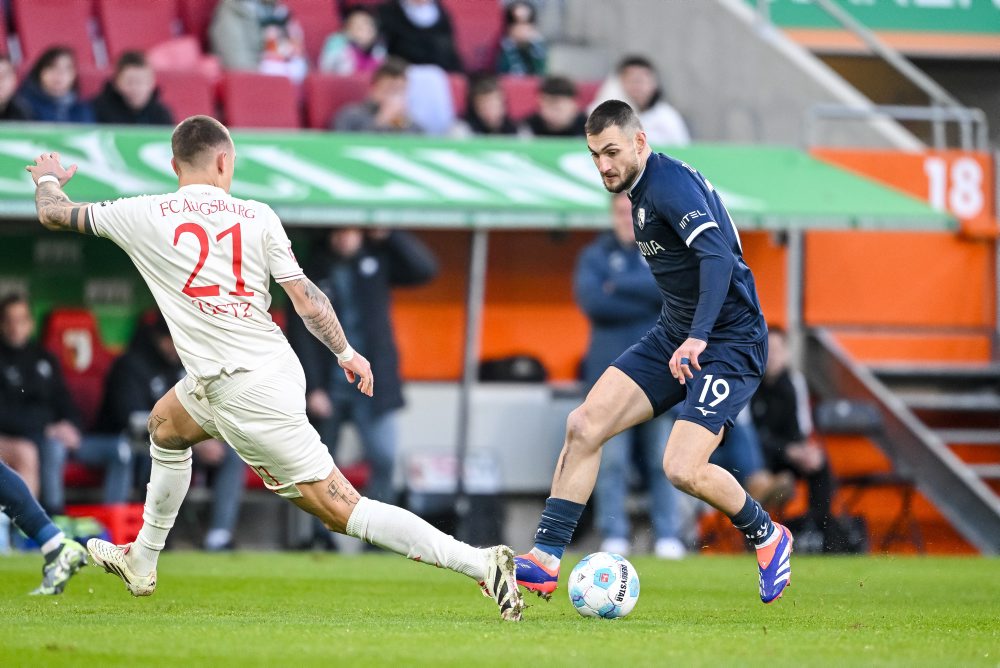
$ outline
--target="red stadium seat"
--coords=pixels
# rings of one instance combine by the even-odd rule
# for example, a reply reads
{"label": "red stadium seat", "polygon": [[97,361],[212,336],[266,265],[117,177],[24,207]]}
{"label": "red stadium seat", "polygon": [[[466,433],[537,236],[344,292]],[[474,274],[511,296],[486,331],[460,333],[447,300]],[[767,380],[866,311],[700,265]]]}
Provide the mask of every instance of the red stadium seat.
{"label": "red stadium seat", "polygon": [[341,24],[338,9],[334,0],[283,0],[284,4],[291,10],[291,16],[301,25],[304,35],[305,47],[311,67],[316,65],[321,50],[328,35],[339,30]]}
{"label": "red stadium seat", "polygon": [[82,98],[86,99],[90,99],[94,97],[102,91],[106,82],[110,76],[109,71],[90,66],[82,65],[78,67],[78,77],[79,93]]}
{"label": "red stadium seat", "polygon": [[540,81],[539,77],[515,76],[504,76],[499,80],[507,101],[509,115],[513,121],[520,121],[537,111]]}
{"label": "red stadium seat", "polygon": [[449,73],[448,77],[453,106],[456,116],[461,117],[465,115],[467,110],[468,92],[469,85],[468,80],[463,74],[457,73]]}
{"label": "red stadium seat", "polygon": [[296,86],[288,78],[281,76],[272,76],[251,72],[229,71],[224,76],[222,86],[222,99],[225,121],[230,127],[257,128],[300,128],[300,118]]}
{"label": "red stadium seat", "polygon": [[10,56],[8,41],[7,37],[8,33],[8,29],[5,12],[0,12],[0,53]]}
{"label": "red stadium seat", "polygon": [[586,110],[594,100],[603,82],[598,80],[596,81],[590,81],[576,82],[577,90],[576,100],[581,109]]}
{"label": "red stadium seat", "polygon": [[183,31],[197,38],[203,47],[208,45],[208,30],[217,4],[217,0],[178,0],[178,13]]}
{"label": "red stadium seat", "polygon": [[503,26],[502,8],[496,0],[442,0],[443,5],[451,16],[456,48],[467,72],[492,70]]}
{"label": "red stadium seat", "polygon": [[21,47],[23,62],[31,64],[50,46],[64,45],[74,49],[78,62],[82,65],[96,65],[91,37],[94,27],[91,0],[13,0],[14,20]]}
{"label": "red stadium seat", "polygon": [[348,104],[363,101],[367,96],[370,84],[370,76],[366,74],[343,76],[324,74],[309,74],[305,80],[306,112],[307,127],[318,129],[329,129],[332,120],[342,107]]}
{"label": "red stadium seat", "polygon": [[100,336],[96,318],[91,311],[81,308],[56,308],[48,315],[42,339],[44,347],[58,359],[66,384],[82,418],[84,429],[91,427],[97,417],[103,399],[105,379],[113,358],[104,345]]}
{"label": "red stadium seat", "polygon": [[105,40],[111,66],[123,52],[131,50],[145,51],[155,45],[169,40],[175,36],[175,26],[177,22],[177,11],[176,0],[157,0],[153,2],[135,2],[135,0],[97,0],[101,26]]}
{"label": "red stadium seat", "polygon": [[189,116],[200,114],[216,117],[215,96],[216,87],[213,80],[201,72],[195,71],[157,71],[157,82],[160,92],[161,100],[172,111],[175,122],[179,122]]}

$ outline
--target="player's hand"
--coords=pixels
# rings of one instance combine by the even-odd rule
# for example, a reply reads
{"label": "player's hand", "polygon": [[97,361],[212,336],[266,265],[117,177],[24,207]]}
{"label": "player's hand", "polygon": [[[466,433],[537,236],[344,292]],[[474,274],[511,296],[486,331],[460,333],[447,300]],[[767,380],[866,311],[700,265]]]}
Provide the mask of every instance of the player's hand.
{"label": "player's hand", "polygon": [[707,348],[707,342],[699,339],[688,338],[674,353],[669,362],[669,368],[672,376],[677,379],[682,386],[687,380],[693,378],[692,369],[700,372],[701,368],[698,359],[699,355]]}
{"label": "player's hand", "polygon": [[373,388],[374,380],[370,365],[367,359],[362,355],[355,351],[354,356],[346,362],[339,362],[345,373],[347,380],[353,384],[357,383],[358,390],[370,397],[373,395]]}
{"label": "player's hand", "polygon": [[78,165],[74,164],[67,168],[63,168],[60,162],[60,157],[58,153],[53,152],[51,153],[44,153],[35,160],[35,164],[26,166],[26,170],[31,174],[33,180],[37,186],[39,178],[49,173],[59,179],[59,183],[62,188],[76,173]]}

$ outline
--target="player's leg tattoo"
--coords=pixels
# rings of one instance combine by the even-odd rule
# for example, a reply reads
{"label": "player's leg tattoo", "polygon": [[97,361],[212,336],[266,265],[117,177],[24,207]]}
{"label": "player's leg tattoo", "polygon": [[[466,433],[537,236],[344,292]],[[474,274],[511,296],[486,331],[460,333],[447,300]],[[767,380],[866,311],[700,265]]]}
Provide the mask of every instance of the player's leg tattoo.
{"label": "player's leg tattoo", "polygon": [[351,484],[343,475],[339,470],[335,470],[328,486],[328,494],[336,501],[342,501],[351,506],[356,505],[361,497]]}
{"label": "player's leg tattoo", "polygon": [[147,422],[147,428],[151,439],[155,440],[157,430],[167,421],[167,419],[158,415],[151,413]]}

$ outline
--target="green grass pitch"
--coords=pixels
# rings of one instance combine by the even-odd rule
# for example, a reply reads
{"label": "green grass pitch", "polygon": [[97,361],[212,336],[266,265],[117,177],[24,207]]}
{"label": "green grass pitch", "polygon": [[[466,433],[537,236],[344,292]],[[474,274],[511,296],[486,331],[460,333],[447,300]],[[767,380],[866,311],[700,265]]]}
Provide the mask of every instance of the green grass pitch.
{"label": "green grass pitch", "polygon": [[41,560],[34,554],[0,558],[0,665],[8,667],[75,666],[213,666],[460,666],[574,667],[850,665],[1000,666],[1000,559],[794,557],[794,587],[774,606],[763,606],[757,598],[756,568],[752,557],[700,557],[665,563],[644,556],[632,559],[641,577],[641,596],[635,611],[624,620],[583,619],[572,608],[562,586],[549,604],[532,597],[521,624],[501,623],[494,606],[464,577],[388,555],[342,556],[313,553],[238,553],[224,556],[169,551],[161,558],[158,589],[152,598],[132,599],[119,580],[90,567],[78,574],[62,597],[35,598],[24,595],[38,582]]}

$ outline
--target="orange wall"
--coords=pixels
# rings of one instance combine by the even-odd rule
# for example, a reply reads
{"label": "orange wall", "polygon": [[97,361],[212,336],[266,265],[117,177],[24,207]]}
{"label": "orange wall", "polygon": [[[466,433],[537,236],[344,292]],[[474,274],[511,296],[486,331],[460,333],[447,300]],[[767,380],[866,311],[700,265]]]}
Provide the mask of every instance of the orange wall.
{"label": "orange wall", "polygon": [[[559,233],[521,231],[490,233],[486,297],[482,333],[481,359],[528,353],[541,359],[553,380],[573,380],[587,344],[588,324],[572,299],[572,276],[577,256],[596,234],[587,232]],[[441,275],[427,287],[396,290],[394,297],[394,316],[404,378],[412,380],[454,380],[460,377],[463,352],[464,319],[471,234],[466,232],[423,232],[420,236],[436,253],[441,264]],[[784,323],[785,303],[785,250],[770,233],[752,232],[742,234],[745,256],[754,271],[765,315],[773,322]]]}

